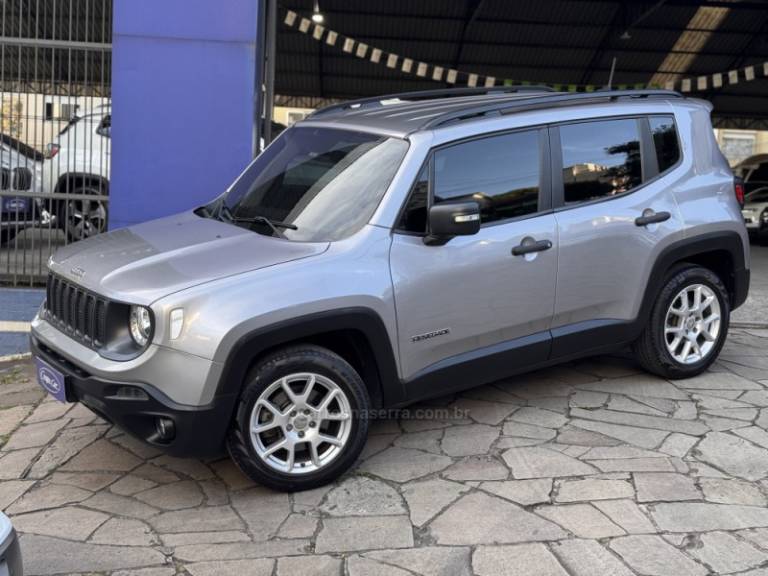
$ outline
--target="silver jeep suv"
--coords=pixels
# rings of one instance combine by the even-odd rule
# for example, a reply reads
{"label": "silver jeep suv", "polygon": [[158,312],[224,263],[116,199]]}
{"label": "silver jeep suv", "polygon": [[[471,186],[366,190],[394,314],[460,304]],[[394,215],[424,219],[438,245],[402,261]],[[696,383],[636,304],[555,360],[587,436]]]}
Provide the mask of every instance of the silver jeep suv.
{"label": "silver jeep suv", "polygon": [[712,134],[709,104],[667,91],[556,93],[544,89],[507,87],[411,93],[350,102],[324,109],[284,133],[262,153],[221,197],[193,211],[122,229],[63,248],[51,259],[46,301],[33,323],[31,339],[41,384],[61,401],[77,401],[144,441],[178,455],[211,455],[226,447],[236,463],[254,480],[281,490],[300,490],[324,484],[351,467],[364,445],[372,411],[451,393],[528,370],[632,345],[643,368],[667,378],[690,378],[713,363],[725,341],[731,311],[745,301],[749,280],[748,239],[734,187],[734,177]]}

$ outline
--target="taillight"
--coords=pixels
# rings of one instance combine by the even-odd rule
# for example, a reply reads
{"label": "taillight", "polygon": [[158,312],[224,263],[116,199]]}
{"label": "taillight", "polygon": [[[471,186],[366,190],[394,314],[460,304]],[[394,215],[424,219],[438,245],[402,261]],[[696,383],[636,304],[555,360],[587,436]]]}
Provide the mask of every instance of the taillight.
{"label": "taillight", "polygon": [[47,146],[47,154],[46,154],[49,159],[53,158],[57,155],[60,150],[60,145],[53,143],[49,143]]}
{"label": "taillight", "polygon": [[741,178],[735,177],[734,182],[734,192],[737,200],[740,206],[743,207],[745,203],[745,191],[744,184]]}

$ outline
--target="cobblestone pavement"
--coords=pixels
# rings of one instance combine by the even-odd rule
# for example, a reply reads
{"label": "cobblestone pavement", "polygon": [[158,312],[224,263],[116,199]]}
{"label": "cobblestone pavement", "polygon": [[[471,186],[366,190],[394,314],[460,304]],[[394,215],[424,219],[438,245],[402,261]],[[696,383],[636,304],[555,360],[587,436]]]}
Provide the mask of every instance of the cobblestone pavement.
{"label": "cobblestone pavement", "polygon": [[330,487],[291,495],[272,492],[249,482],[224,458],[212,461],[183,460],[166,457],[113,429],[81,406],[65,406],[45,399],[31,379],[30,364],[5,365],[0,374],[0,506],[9,514],[20,533],[27,574],[108,574],[124,576],[216,575],[483,576],[590,576],[734,574],[768,576],[768,354],[768,330],[734,330],[714,370],[692,380],[670,382],[641,373],[628,358],[601,357],[529,374],[433,402],[417,417],[377,421],[358,467]]}

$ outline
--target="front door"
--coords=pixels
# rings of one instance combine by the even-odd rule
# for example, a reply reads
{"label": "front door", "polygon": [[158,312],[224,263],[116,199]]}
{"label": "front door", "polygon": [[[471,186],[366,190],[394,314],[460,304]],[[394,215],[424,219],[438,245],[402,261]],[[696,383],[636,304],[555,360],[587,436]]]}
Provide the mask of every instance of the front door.
{"label": "front door", "polygon": [[[549,329],[553,312],[557,258],[555,218],[549,209],[549,189],[542,168],[547,162],[547,130],[532,129],[476,139],[438,148],[432,155],[415,184],[392,245],[390,260],[397,313],[401,375],[405,381],[415,380],[439,368],[444,376],[438,384],[447,390],[491,380],[493,370],[471,374],[472,382],[451,381],[468,374],[450,369],[486,358],[491,361],[481,366],[513,371],[515,366],[505,366],[511,356],[503,354],[512,349],[526,350],[525,361],[532,363],[545,360],[549,351]],[[434,203],[474,200],[480,203],[482,225],[478,234],[453,238],[442,246],[424,245],[427,206]],[[408,396],[420,395],[406,389]]]}

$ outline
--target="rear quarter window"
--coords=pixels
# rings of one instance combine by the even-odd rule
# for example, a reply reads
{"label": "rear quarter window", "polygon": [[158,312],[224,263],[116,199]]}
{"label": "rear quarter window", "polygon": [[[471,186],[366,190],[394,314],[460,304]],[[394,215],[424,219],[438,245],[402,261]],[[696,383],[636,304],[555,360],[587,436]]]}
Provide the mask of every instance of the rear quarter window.
{"label": "rear quarter window", "polygon": [[680,150],[678,137],[673,115],[665,116],[649,116],[650,131],[652,135],[658,163],[659,173],[663,173],[673,167],[680,160]]}

